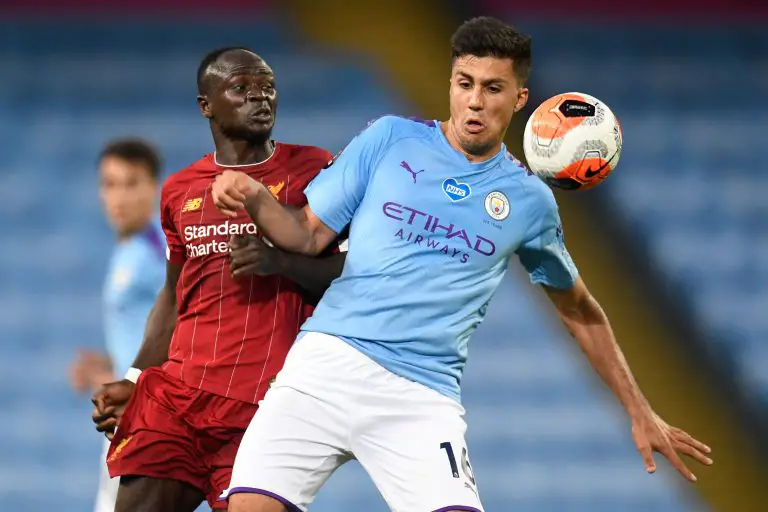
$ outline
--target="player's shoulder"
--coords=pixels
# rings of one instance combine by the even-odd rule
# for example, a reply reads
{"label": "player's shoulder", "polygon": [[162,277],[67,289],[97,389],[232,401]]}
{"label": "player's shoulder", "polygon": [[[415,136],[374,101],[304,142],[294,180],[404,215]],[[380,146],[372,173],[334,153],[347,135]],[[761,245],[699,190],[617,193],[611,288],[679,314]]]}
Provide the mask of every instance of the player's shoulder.
{"label": "player's shoulder", "polygon": [[280,142],[280,158],[283,164],[290,164],[292,167],[296,165],[313,167],[319,164],[321,168],[334,156],[327,150],[323,148],[315,146],[285,143]]}
{"label": "player's shoulder", "polygon": [[391,114],[387,114],[370,120],[358,134],[356,138],[368,145],[372,145],[382,148],[403,139],[410,138],[427,138],[433,133],[437,126],[436,121],[426,120],[415,117],[408,117]]}
{"label": "player's shoulder", "polygon": [[191,183],[203,177],[209,178],[209,173],[216,170],[213,154],[207,154],[193,163],[181,169],[170,174],[163,183],[162,190],[162,197],[168,197],[186,193]]}
{"label": "player's shoulder", "polygon": [[170,174],[166,179],[163,186],[165,188],[171,188],[180,186],[187,183],[192,180],[198,178],[201,172],[209,172],[215,170],[216,166],[214,160],[213,154],[205,154],[202,158],[183,168]]}
{"label": "player's shoulder", "polygon": [[437,127],[437,123],[433,120],[427,120],[416,117],[408,117],[400,115],[390,114],[385,114],[368,122],[364,132],[384,138],[391,138],[394,136],[408,136],[424,134],[433,132]]}
{"label": "player's shoulder", "polygon": [[164,263],[165,260],[166,246],[165,240],[161,225],[158,221],[153,220],[146,228],[136,235],[137,240],[143,249],[146,256],[153,260]]}
{"label": "player's shoulder", "polygon": [[166,247],[163,234],[156,222],[152,220],[152,224],[116,246],[113,257],[117,268],[139,275],[153,276],[164,271],[165,267]]}
{"label": "player's shoulder", "polygon": [[552,189],[532,172],[518,159],[511,153],[507,151],[503,163],[505,174],[522,185],[524,192],[530,201],[532,206],[540,211],[557,210],[557,205],[556,200]]}
{"label": "player's shoulder", "polygon": [[275,168],[276,171],[283,169],[287,169],[290,175],[296,176],[299,180],[298,183],[300,187],[304,186],[317,175],[320,171],[328,166],[333,161],[333,154],[322,147],[304,145],[283,143],[281,142],[279,147],[278,164]]}
{"label": "player's shoulder", "polygon": [[123,257],[130,260],[136,260],[145,263],[149,260],[158,260],[164,263],[166,246],[163,232],[159,219],[154,219],[145,228],[131,236],[127,243],[121,243],[116,247],[116,251],[120,251]]}

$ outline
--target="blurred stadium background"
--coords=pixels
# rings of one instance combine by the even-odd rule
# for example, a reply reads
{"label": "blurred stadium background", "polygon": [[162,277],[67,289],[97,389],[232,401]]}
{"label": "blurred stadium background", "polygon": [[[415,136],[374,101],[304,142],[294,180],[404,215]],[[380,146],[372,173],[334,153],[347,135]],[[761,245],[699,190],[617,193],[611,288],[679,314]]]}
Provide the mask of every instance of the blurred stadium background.
{"label": "blurred stadium background", "polygon": [[[472,460],[487,511],[586,511],[768,511],[768,473],[763,462],[768,434],[768,174],[764,167],[768,87],[768,9],[757,2],[645,0],[640,8],[603,0],[582,1],[577,9],[564,0],[546,2],[401,0],[382,2],[230,0],[209,1],[133,0],[112,8],[95,0],[0,2],[0,178],[3,248],[0,252],[0,410],[0,501],[2,510],[78,512],[92,510],[101,440],[91,426],[89,400],[70,391],[65,373],[76,346],[103,346],[99,296],[112,239],[97,202],[95,159],[103,143],[117,135],[141,135],[159,144],[171,173],[211,150],[208,128],[195,109],[195,70],[201,56],[215,47],[245,43],[263,55],[276,71],[281,99],[276,134],[280,140],[324,146],[335,153],[372,118],[387,112],[447,118],[448,37],[458,23],[471,15],[493,14],[535,36],[531,108],[552,94],[578,89],[609,103],[622,121],[626,144],[618,171],[598,190],[577,194],[558,193],[569,245],[582,273],[605,308],[643,388],[661,415],[712,444],[717,466],[698,470],[699,484],[688,486],[662,462],[659,475],[648,476],[634,450],[625,416],[520,272],[510,272],[472,346],[464,385]],[[313,507],[314,512],[387,510],[357,464],[349,464],[334,476]],[[518,155],[524,114],[509,132],[508,142]]]}

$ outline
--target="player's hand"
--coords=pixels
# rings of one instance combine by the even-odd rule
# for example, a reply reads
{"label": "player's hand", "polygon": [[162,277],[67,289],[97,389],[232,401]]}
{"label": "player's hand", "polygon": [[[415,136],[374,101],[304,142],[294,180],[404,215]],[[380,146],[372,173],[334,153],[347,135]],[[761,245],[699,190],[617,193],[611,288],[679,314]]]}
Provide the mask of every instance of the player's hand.
{"label": "player's hand", "polygon": [[255,196],[264,186],[246,174],[239,171],[226,170],[220,174],[217,175],[212,186],[212,196],[214,203],[218,209],[228,216],[233,217],[236,215],[238,210],[245,208],[246,201],[250,198]]}
{"label": "player's hand", "polygon": [[70,365],[69,372],[69,379],[73,389],[77,392],[93,391],[103,384],[114,380],[111,361],[107,355],[102,353],[85,349],[81,349],[77,354],[75,361]]}
{"label": "player's hand", "polygon": [[261,239],[256,236],[247,234],[245,235],[231,235],[229,242],[231,250],[231,260],[230,269],[232,277],[236,278],[254,274],[263,276],[272,275],[279,273],[280,269],[281,254],[279,250],[269,246]]}
{"label": "player's hand", "polygon": [[135,384],[127,379],[122,380],[105,384],[93,395],[92,402],[94,405],[94,410],[92,414],[92,419],[96,426],[96,430],[100,432],[104,432],[107,438],[111,440],[116,427],[131,396],[135,388]]}
{"label": "player's hand", "polygon": [[648,473],[653,473],[657,470],[653,455],[653,451],[659,452],[667,458],[675,469],[685,477],[692,482],[696,482],[696,477],[681,460],[678,454],[685,454],[705,465],[710,465],[714,462],[705,454],[711,453],[711,448],[694,438],[686,432],[678,428],[669,425],[652,411],[643,417],[633,422],[632,432],[635,443],[643,459]]}

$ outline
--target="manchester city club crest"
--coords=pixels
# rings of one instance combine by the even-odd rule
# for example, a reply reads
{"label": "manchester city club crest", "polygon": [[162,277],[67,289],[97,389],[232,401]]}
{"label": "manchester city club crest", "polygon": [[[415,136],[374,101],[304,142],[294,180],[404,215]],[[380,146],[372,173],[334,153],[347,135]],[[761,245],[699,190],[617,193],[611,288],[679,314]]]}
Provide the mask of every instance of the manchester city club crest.
{"label": "manchester city club crest", "polygon": [[485,201],[485,210],[491,218],[497,221],[501,221],[507,218],[510,212],[510,204],[506,195],[498,191],[493,191],[486,196]]}

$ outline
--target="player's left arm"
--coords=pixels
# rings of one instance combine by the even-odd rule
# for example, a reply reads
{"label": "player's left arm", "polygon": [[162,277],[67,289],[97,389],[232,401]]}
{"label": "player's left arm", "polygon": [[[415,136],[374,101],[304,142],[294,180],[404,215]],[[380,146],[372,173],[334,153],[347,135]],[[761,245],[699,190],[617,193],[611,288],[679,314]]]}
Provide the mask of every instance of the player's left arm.
{"label": "player's left arm", "polygon": [[567,331],[574,337],[592,366],[621,402],[631,419],[633,438],[650,474],[657,469],[651,452],[656,451],[664,455],[681,474],[693,482],[696,478],[680,459],[677,453],[683,453],[708,466],[712,461],[706,455],[711,449],[680,429],[667,424],[654,412],[639,388],[612,331],[608,318],[579,275],[565,246],[562,227],[554,197],[548,196],[534,215],[535,219],[531,225],[532,234],[518,250],[520,261],[527,270],[533,283],[542,285]]}
{"label": "player's left arm", "polygon": [[686,432],[668,424],[654,412],[641,391],[618,344],[606,314],[580,277],[573,286],[564,290],[544,285],[543,287],[556,309],[559,317],[566,329],[576,340],[592,366],[621,402],[631,419],[633,438],[650,474],[657,469],[651,452],[656,451],[664,455],[681,474],[693,482],[696,478],[679,458],[678,453],[686,454],[705,465],[712,465],[712,460],[704,454],[711,452],[709,447],[694,438]]}

